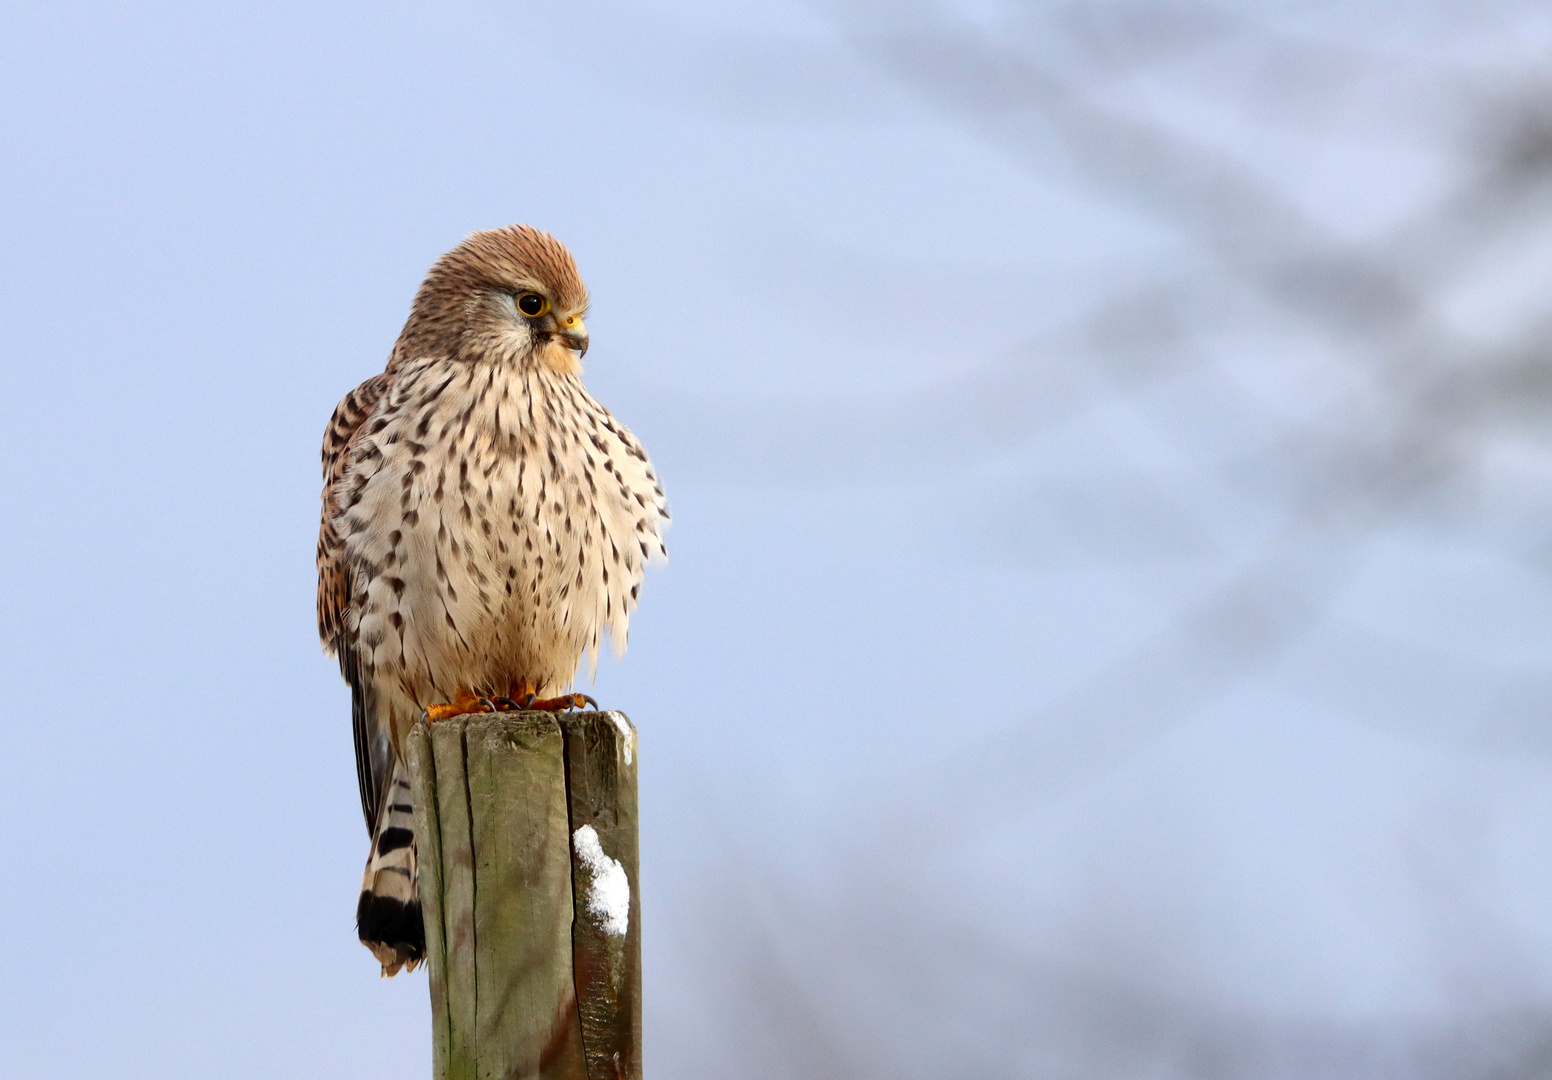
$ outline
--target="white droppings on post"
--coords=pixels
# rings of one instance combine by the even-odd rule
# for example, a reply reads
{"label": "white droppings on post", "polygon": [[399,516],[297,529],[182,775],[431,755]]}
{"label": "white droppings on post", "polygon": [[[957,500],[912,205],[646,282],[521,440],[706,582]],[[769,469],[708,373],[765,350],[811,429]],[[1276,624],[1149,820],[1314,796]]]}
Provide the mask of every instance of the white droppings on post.
{"label": "white droppings on post", "polygon": [[634,729],[622,713],[618,711],[610,711],[606,713],[622,734],[624,759],[626,765],[632,764],[636,737]]}
{"label": "white droppings on post", "polygon": [[603,852],[598,835],[591,825],[583,825],[573,833],[573,848],[592,879],[587,894],[587,906],[589,913],[599,920],[605,932],[613,935],[622,936],[627,933],[629,921],[630,887],[623,865]]}

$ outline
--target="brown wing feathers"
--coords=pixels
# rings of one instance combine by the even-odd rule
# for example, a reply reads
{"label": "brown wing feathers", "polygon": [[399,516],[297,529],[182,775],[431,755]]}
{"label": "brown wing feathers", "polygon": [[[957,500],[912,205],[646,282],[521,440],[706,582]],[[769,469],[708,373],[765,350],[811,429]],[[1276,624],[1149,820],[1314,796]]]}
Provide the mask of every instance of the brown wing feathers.
{"label": "brown wing feathers", "polygon": [[326,651],[338,655],[342,675],[352,691],[353,731],[362,808],[369,833],[374,829],[391,766],[391,749],[387,733],[376,719],[369,687],[359,674],[355,652],[343,632],[352,587],[343,557],[344,547],[332,523],[337,511],[336,489],[349,462],[355,437],[392,381],[390,373],[385,371],[360,385],[339,402],[326,431],[322,451],[324,482],[317,558],[318,574],[317,614],[320,637]]}
{"label": "brown wing feathers", "polygon": [[320,638],[327,653],[335,653],[349,598],[349,586],[343,563],[343,545],[333,525],[337,509],[335,489],[348,464],[355,434],[370,415],[391,381],[390,372],[384,372],[363,383],[344,397],[337,406],[326,430],[322,448],[322,463],[324,479],[320,533],[317,552],[318,583],[317,614]]}

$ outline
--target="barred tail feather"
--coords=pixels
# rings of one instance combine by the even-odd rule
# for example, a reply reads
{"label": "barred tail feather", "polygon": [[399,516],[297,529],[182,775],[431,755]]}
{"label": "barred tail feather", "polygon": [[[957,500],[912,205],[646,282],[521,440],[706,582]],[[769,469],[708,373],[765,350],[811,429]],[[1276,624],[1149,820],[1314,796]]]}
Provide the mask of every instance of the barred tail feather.
{"label": "barred tail feather", "polygon": [[402,968],[413,970],[425,956],[424,929],[418,890],[418,876],[411,791],[406,767],[396,761],[373,834],[373,845],[365,869],[357,913],[358,937],[381,963],[383,976],[392,976]]}

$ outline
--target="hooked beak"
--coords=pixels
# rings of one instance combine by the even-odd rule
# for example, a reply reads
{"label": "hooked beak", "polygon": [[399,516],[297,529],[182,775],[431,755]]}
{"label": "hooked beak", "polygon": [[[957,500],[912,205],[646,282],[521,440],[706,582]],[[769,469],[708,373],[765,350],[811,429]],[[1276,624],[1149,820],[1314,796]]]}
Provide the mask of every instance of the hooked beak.
{"label": "hooked beak", "polygon": [[584,323],[580,316],[574,315],[561,319],[557,319],[557,331],[564,344],[578,352],[579,356],[585,356],[588,348],[589,338],[588,332]]}

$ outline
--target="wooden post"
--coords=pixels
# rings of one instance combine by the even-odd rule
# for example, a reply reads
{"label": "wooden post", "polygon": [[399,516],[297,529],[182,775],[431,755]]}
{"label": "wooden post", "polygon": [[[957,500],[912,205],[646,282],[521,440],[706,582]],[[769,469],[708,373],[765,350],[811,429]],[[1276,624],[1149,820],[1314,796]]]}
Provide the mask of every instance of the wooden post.
{"label": "wooden post", "polygon": [[641,1002],[635,730],[621,712],[552,714],[525,712],[463,716],[415,726],[409,742],[432,1011],[435,1080],[640,1080]]}

